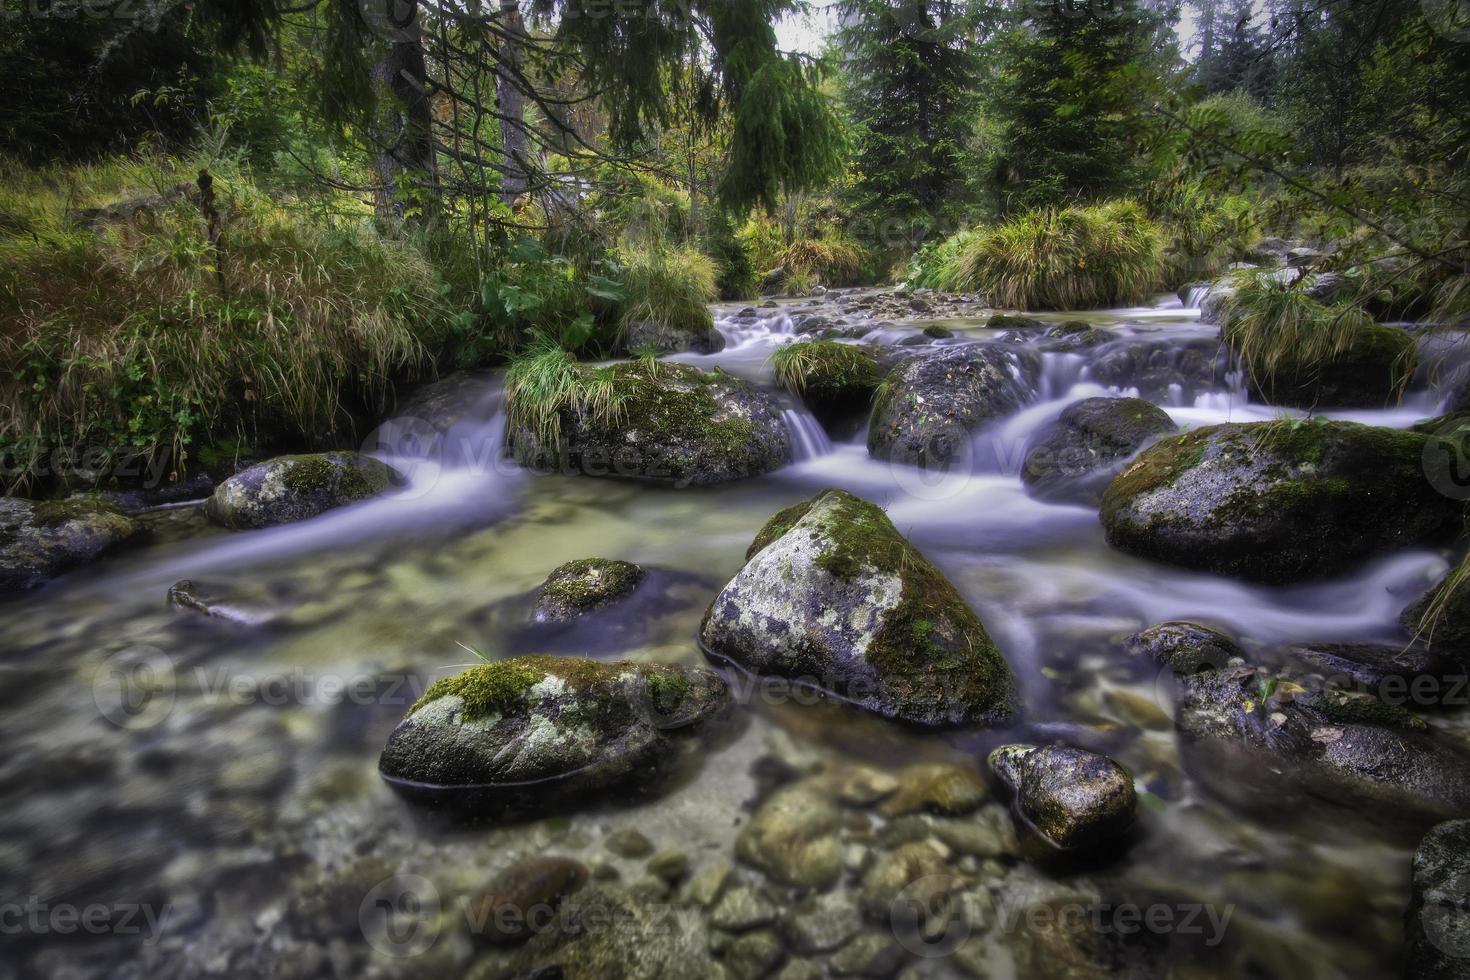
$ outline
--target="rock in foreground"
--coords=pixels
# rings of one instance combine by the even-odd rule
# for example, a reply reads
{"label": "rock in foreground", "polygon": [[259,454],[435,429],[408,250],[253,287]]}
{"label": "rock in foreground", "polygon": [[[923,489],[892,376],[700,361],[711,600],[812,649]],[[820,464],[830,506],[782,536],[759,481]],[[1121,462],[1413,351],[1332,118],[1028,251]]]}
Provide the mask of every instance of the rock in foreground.
{"label": "rock in foreground", "polygon": [[434,683],[388,738],[378,769],[391,786],[410,799],[488,819],[539,814],[614,792],[624,796],[657,790],[693,756],[702,735],[712,733],[731,705],[727,684],[718,675],[703,669],[627,663],[608,664],[582,658],[527,656],[491,662]]}
{"label": "rock in foreground", "polygon": [[1041,440],[1029,449],[1020,476],[1030,492],[1040,499],[1097,505],[1107,485],[1130,456],[1155,439],[1177,431],[1177,427],[1163,410],[1142,398],[1088,398],[1068,406]]}
{"label": "rock in foreground", "polygon": [[761,530],[751,548],[745,568],[727,584],[706,613],[701,636],[707,649],[757,674],[784,678],[824,689],[883,716],[924,725],[988,724],[1004,721],[1014,714],[1012,674],[981,622],[944,576],[900,535],[880,508],[840,490],[829,490],[777,514]]}
{"label": "rock in foreground", "polygon": [[114,506],[91,498],[78,498],[62,501],[34,501],[11,497],[0,497],[0,593],[30,589],[94,558],[138,533],[138,525]]}
{"label": "rock in foreground", "polygon": [[992,772],[1015,794],[1015,812],[1023,824],[1056,848],[1069,851],[1091,847],[1125,833],[1135,821],[1137,801],[1133,778],[1122,766],[1105,756],[1072,747],[1013,744],[994,749],[988,760]]}
{"label": "rock in foreground", "polygon": [[370,498],[404,482],[403,477],[389,466],[371,457],[355,452],[329,452],[317,454],[278,457],[247,468],[221,483],[205,505],[205,515],[216,524],[236,530],[263,528],[308,519],[332,509]]}
{"label": "rock in foreground", "polygon": [[962,443],[980,426],[1014,412],[1032,400],[1040,375],[1040,359],[1035,352],[992,345],[968,345],[942,348],[937,351],[903,360],[894,368],[879,389],[871,415],[867,449],[874,458],[924,466],[942,468],[963,451]]}
{"label": "rock in foreground", "polygon": [[624,561],[593,558],[567,562],[553,570],[543,585],[533,615],[534,622],[543,623],[559,623],[571,621],[586,613],[611,604],[632,593],[644,577],[644,570],[638,565]]}
{"label": "rock in foreground", "polygon": [[1165,440],[1144,451],[1111,483],[1104,496],[1101,515],[1110,545],[1131,554],[1184,567],[1277,584],[1341,574],[1359,561],[1382,553],[1451,536],[1462,521],[1459,503],[1440,494],[1425,477],[1422,465],[1424,435],[1345,422],[1319,420],[1217,425]]}
{"label": "rock in foreground", "polygon": [[1406,924],[1406,949],[1403,976],[1412,980],[1459,980],[1470,973],[1470,819],[1445,822],[1433,828],[1423,839],[1413,857],[1412,897]]}

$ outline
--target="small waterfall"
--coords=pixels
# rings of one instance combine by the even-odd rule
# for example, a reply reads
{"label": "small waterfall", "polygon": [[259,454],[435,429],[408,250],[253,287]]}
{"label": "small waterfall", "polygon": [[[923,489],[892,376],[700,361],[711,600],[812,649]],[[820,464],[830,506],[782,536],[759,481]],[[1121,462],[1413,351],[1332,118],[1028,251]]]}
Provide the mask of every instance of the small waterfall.
{"label": "small waterfall", "polygon": [[751,343],[769,341],[773,338],[795,336],[794,322],[790,314],[783,310],[765,310],[753,311],[748,308],[735,314],[721,318],[716,323],[716,329],[725,337],[728,348],[739,348]]}
{"label": "small waterfall", "polygon": [[1212,285],[1208,284],[1192,286],[1186,295],[1184,303],[1184,308],[1192,310],[1199,310],[1204,299],[1212,289]]}
{"label": "small waterfall", "polygon": [[1075,353],[1059,353],[1051,352],[1042,354],[1042,368],[1039,395],[1042,400],[1050,400],[1062,397],[1083,379],[1087,361],[1083,355]]}
{"label": "small waterfall", "polygon": [[811,413],[803,409],[788,408],[782,413],[791,436],[794,462],[803,462],[830,454],[833,450],[832,443],[821,425]]}

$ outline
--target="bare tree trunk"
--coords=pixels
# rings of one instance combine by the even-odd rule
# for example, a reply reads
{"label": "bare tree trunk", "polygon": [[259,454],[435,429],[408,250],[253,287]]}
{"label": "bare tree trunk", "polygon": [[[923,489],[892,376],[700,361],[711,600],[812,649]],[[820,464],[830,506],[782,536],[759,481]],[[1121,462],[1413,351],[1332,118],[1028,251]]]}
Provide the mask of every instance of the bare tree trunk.
{"label": "bare tree trunk", "polygon": [[[375,199],[378,215],[385,219],[402,220],[413,203],[421,204],[420,215],[437,212],[437,171],[433,141],[433,119],[418,0],[390,0],[394,19],[388,49],[372,72],[382,102],[377,137],[379,154],[374,166],[379,179]],[[411,191],[421,190],[422,199],[415,203]]]}
{"label": "bare tree trunk", "polygon": [[497,97],[501,119],[502,143],[504,159],[501,180],[501,193],[504,201],[511,205],[529,189],[528,134],[523,122],[525,109],[525,96],[517,79],[521,65],[521,37],[524,27],[517,0],[501,0],[501,26],[506,33],[502,40],[496,69]]}

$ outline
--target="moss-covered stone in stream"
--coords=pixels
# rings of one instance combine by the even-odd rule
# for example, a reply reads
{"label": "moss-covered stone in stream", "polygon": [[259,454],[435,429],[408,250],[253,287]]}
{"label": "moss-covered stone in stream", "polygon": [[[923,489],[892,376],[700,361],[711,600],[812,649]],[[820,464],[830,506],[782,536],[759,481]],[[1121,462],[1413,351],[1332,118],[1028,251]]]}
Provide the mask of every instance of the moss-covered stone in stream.
{"label": "moss-covered stone in stream", "polygon": [[673,666],[602,662],[586,658],[527,656],[485,663],[433,683],[394,731],[380,758],[380,771],[393,787],[412,799],[469,810],[487,817],[536,814],[587,803],[605,792],[631,796],[658,789],[693,760],[706,734],[713,734],[732,706],[725,681],[711,671]]}
{"label": "moss-covered stone in stream", "polygon": [[[576,372],[602,371],[601,381],[607,384],[614,410],[578,413],[564,408],[558,414],[559,437],[554,445],[543,441],[529,426],[513,423],[508,430],[510,450],[519,464],[539,470],[652,481],[679,486],[714,484],[758,475],[791,461],[790,434],[774,399],[745,382],[718,370],[706,373],[686,365],[641,359],[602,369],[574,366]],[[514,404],[510,406],[512,420],[520,417]]]}
{"label": "moss-covered stone in stream", "polygon": [[[1306,359],[1289,351],[1282,352],[1268,367],[1263,364],[1247,369],[1249,387],[1254,395],[1269,404],[1310,409],[1357,407],[1378,408],[1397,402],[1418,364],[1418,349],[1413,337],[1402,329],[1375,324],[1365,324],[1352,332],[1352,338],[1346,349],[1330,357]],[[1221,331],[1227,345],[1232,344],[1232,334],[1228,326]]]}
{"label": "moss-covered stone in stream", "polygon": [[1454,567],[1426,594],[1408,605],[1401,617],[1403,628],[1431,653],[1463,666],[1470,666],[1470,556]]}
{"label": "moss-covered stone in stream", "polygon": [[595,609],[606,606],[631,594],[643,579],[645,571],[637,565],[629,562],[599,558],[570,561],[554,569],[543,584],[533,615],[535,621],[544,623],[567,622]]}
{"label": "moss-covered stone in stream", "polygon": [[1141,398],[1088,398],[1070,405],[1028,450],[1020,475],[1029,492],[1042,499],[1097,505],[1108,483],[1129,457],[1150,442],[1178,430],[1165,411]]}
{"label": "moss-covered stone in stream", "polygon": [[222,482],[206,504],[205,513],[215,523],[234,529],[251,529],[267,527],[314,517],[326,511],[372,497],[403,481],[403,477],[386,464],[357,452],[329,452],[278,457],[252,466]]}
{"label": "moss-covered stone in stream", "polygon": [[728,584],[707,612],[701,634],[707,648],[757,673],[778,676],[827,690],[883,715],[926,725],[989,723],[1009,718],[1015,710],[1011,672],[978,618],[939,570],[899,534],[880,508],[840,490],[830,490],[775,516],[758,535],[746,567]]}
{"label": "moss-covered stone in stream", "polygon": [[94,496],[86,495],[58,501],[33,501],[11,497],[0,497],[0,593],[33,588],[64,572],[89,561],[138,534],[141,526],[114,506]]}
{"label": "moss-covered stone in stream", "polygon": [[824,423],[830,424],[848,415],[866,412],[881,379],[878,356],[869,346],[843,343],[833,340],[814,340],[789,344],[778,349],[772,357],[778,383],[801,398]]}
{"label": "moss-covered stone in stream", "polygon": [[1265,423],[1219,425],[1163,440],[1145,451],[1110,484],[1102,500],[1101,516],[1110,544],[1130,553],[1178,565],[1275,583],[1341,574],[1355,562],[1385,551],[1453,537],[1460,525],[1460,504],[1436,491],[1423,470],[1424,435],[1346,422],[1315,420],[1282,420]]}

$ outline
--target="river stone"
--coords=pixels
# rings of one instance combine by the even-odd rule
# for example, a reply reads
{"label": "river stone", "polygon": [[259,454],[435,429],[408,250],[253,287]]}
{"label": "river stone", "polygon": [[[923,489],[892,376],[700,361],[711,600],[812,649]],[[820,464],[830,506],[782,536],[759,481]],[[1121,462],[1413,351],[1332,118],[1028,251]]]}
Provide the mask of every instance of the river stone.
{"label": "river stone", "polygon": [[1434,735],[1416,715],[1367,695],[1327,688],[1308,689],[1291,680],[1245,665],[1187,676],[1175,718],[1200,777],[1223,794],[1250,793],[1267,805],[1281,808],[1283,793],[1302,793],[1353,808],[1370,819],[1435,820],[1470,812],[1470,756]]}
{"label": "river stone", "polygon": [[897,943],[891,930],[866,930],[833,955],[829,962],[834,974],[838,976],[854,976],[880,978],[892,976],[904,961],[904,950]]}
{"label": "river stone", "polygon": [[974,768],[950,763],[923,763],[907,767],[897,774],[898,789],[878,806],[879,813],[889,818],[920,812],[957,815],[973,812],[988,798],[987,787]]}
{"label": "river stone", "polygon": [[824,953],[840,948],[862,929],[862,917],[855,898],[849,891],[834,891],[807,900],[789,911],[781,920],[781,926],[793,950],[803,956]]}
{"label": "river stone", "polygon": [[709,933],[701,917],[679,915],[667,904],[643,902],[627,890],[609,884],[596,884],[580,891],[548,929],[537,934],[512,961],[511,975],[527,977],[559,977],[568,980],[669,980],[673,978],[719,976],[719,966],[709,957]]}
{"label": "river stone", "polygon": [[1130,456],[1155,439],[1179,430],[1164,410],[1141,398],[1088,398],[1068,406],[1037,443],[1028,450],[1020,476],[1030,492],[1037,498],[1097,505],[1105,488]]}
{"label": "river stone", "polygon": [[1124,639],[1124,647],[1131,656],[1145,658],[1160,666],[1167,667],[1181,675],[1225,667],[1234,658],[1244,659],[1244,653],[1231,637],[1218,630],[1189,621],[1171,621],[1156,625],[1130,635]]}
{"label": "river stone", "polygon": [[991,724],[1009,719],[1015,712],[1012,673],[978,618],[943,575],[897,531],[881,509],[842,490],[827,490],[774,516],[757,535],[746,566],[725,587],[706,612],[701,638],[707,650],[759,675],[781,677],[825,689],[882,716],[923,725]]}
{"label": "river stone", "polygon": [[741,380],[719,371],[706,373],[687,365],[664,362],[627,362],[610,367],[613,389],[624,397],[616,420],[598,422],[569,408],[561,410],[559,443],[544,445],[530,428],[513,422],[507,428],[507,442],[517,464],[540,470],[651,481],[680,487],[715,484],[761,475],[792,461],[791,437],[776,399]]}
{"label": "river stone", "polygon": [[726,338],[711,324],[699,324],[681,327],[649,321],[634,321],[624,327],[624,347],[628,352],[666,354],[690,352],[700,354],[714,354],[726,349]]}
{"label": "river stone", "polygon": [[332,509],[370,498],[404,482],[402,475],[377,459],[353,451],[277,457],[250,467],[220,483],[205,505],[205,515],[214,523],[236,530],[263,528],[311,518]]}
{"label": "river stone", "polygon": [[739,859],[759,869],[776,881],[801,888],[826,889],[836,882],[842,871],[842,848],[837,837],[841,824],[841,814],[835,802],[836,788],[830,779],[814,777],[778,789],[762,803],[736,839],[735,852]]}
{"label": "river stone", "polygon": [[1100,513],[1110,545],[1130,554],[1185,567],[1275,584],[1339,575],[1363,559],[1396,549],[1452,537],[1462,521],[1459,502],[1441,495],[1423,474],[1424,435],[1345,422],[1320,420],[1216,425],[1169,438],[1145,450],[1107,488]]}
{"label": "river stone", "polygon": [[1087,365],[1087,380],[1121,391],[1136,388],[1136,394],[1146,399],[1190,402],[1201,393],[1224,391],[1232,367],[1230,353],[1215,338],[1175,339],[1164,340],[1135,337],[1113,340],[1099,346]]}
{"label": "river stone", "polygon": [[1390,704],[1411,701],[1417,705],[1432,705],[1444,701],[1451,704],[1460,703],[1470,692],[1465,683],[1465,668],[1417,644],[1401,645],[1307,643],[1288,646],[1285,653],[1293,660],[1328,683],[1351,690],[1371,693]]}
{"label": "river stone", "polygon": [[879,388],[870,418],[868,449],[873,458],[917,465],[943,467],[964,451],[963,446],[978,427],[1015,412],[1033,400],[1040,377],[1040,356],[1033,351],[990,344],[942,347],[898,362]]}
{"label": "river stone", "polygon": [[170,606],[208,617],[244,626],[262,625],[276,619],[281,613],[280,609],[272,607],[264,594],[264,590],[254,589],[234,590],[230,586],[186,580],[180,580],[170,587],[167,593],[167,600]]}
{"label": "river stone", "polygon": [[768,898],[752,887],[741,885],[727,890],[710,911],[709,918],[711,926],[725,931],[738,932],[769,924],[775,921],[779,910]]}
{"label": "river stone", "polygon": [[555,623],[569,622],[590,611],[607,606],[631,594],[644,578],[644,569],[630,562],[598,558],[590,558],[564,563],[552,571],[542,586],[533,615],[534,622]]}
{"label": "river stone", "polygon": [[1426,834],[1413,856],[1412,891],[1406,926],[1406,947],[1403,976],[1412,980],[1460,980],[1470,974],[1470,820],[1461,819],[1437,825]]}
{"label": "river stone", "polygon": [[1238,291],[1234,285],[1231,277],[1225,277],[1214,282],[1200,302],[1200,322],[1207,324],[1222,324],[1226,305]]}
{"label": "river stone", "polygon": [[1135,821],[1137,801],[1133,778],[1122,766],[1106,756],[1072,747],[1013,744],[996,748],[987,759],[995,776],[1015,794],[1015,812],[1027,826],[1057,848],[1069,851],[1094,847],[1127,831]]}
{"label": "river stone", "polygon": [[897,902],[914,903],[926,915],[941,914],[945,898],[963,885],[960,879],[948,871],[944,855],[933,842],[915,841],[904,844],[882,855],[863,876],[859,896],[862,911],[871,919],[883,922],[890,922]]}
{"label": "river stone", "polygon": [[472,933],[482,940],[495,944],[513,945],[524,942],[547,925],[556,914],[563,899],[587,882],[589,870],[579,862],[565,857],[541,856],[520,861],[503,870],[482,889],[470,898],[467,915]]}
{"label": "river stone", "polygon": [[1410,604],[1404,611],[1401,618],[1404,628],[1430,652],[1465,667],[1470,667],[1470,589],[1464,586],[1470,579],[1470,557],[1460,564],[1454,568],[1424,596]]}
{"label": "river stone", "polygon": [[533,814],[583,804],[600,795],[632,796],[658,789],[696,755],[703,736],[713,732],[732,707],[726,681],[708,670],[676,666],[599,662],[584,658],[528,656],[490,662],[435,682],[391,734],[380,758],[379,771],[394,789],[413,801],[446,806],[485,818]]}
{"label": "river stone", "polygon": [[[1408,379],[1412,377],[1418,360],[1417,346],[1412,336],[1402,329],[1380,325],[1364,325],[1354,331],[1346,349],[1330,356],[1310,359],[1282,356],[1267,367],[1248,368],[1247,379],[1252,395],[1265,403],[1305,409],[1348,408],[1382,408],[1397,402]],[[1233,345],[1229,326],[1221,332],[1227,345]]]}
{"label": "river stone", "polygon": [[766,975],[782,960],[784,953],[779,937],[772,929],[761,929],[736,938],[726,950],[722,961],[727,975],[734,980],[755,980]]}
{"label": "river stone", "polygon": [[69,570],[93,559],[138,534],[139,525],[112,504],[86,497],[77,497],[62,501],[34,501],[13,497],[0,497],[0,593],[19,591],[36,587]]}

